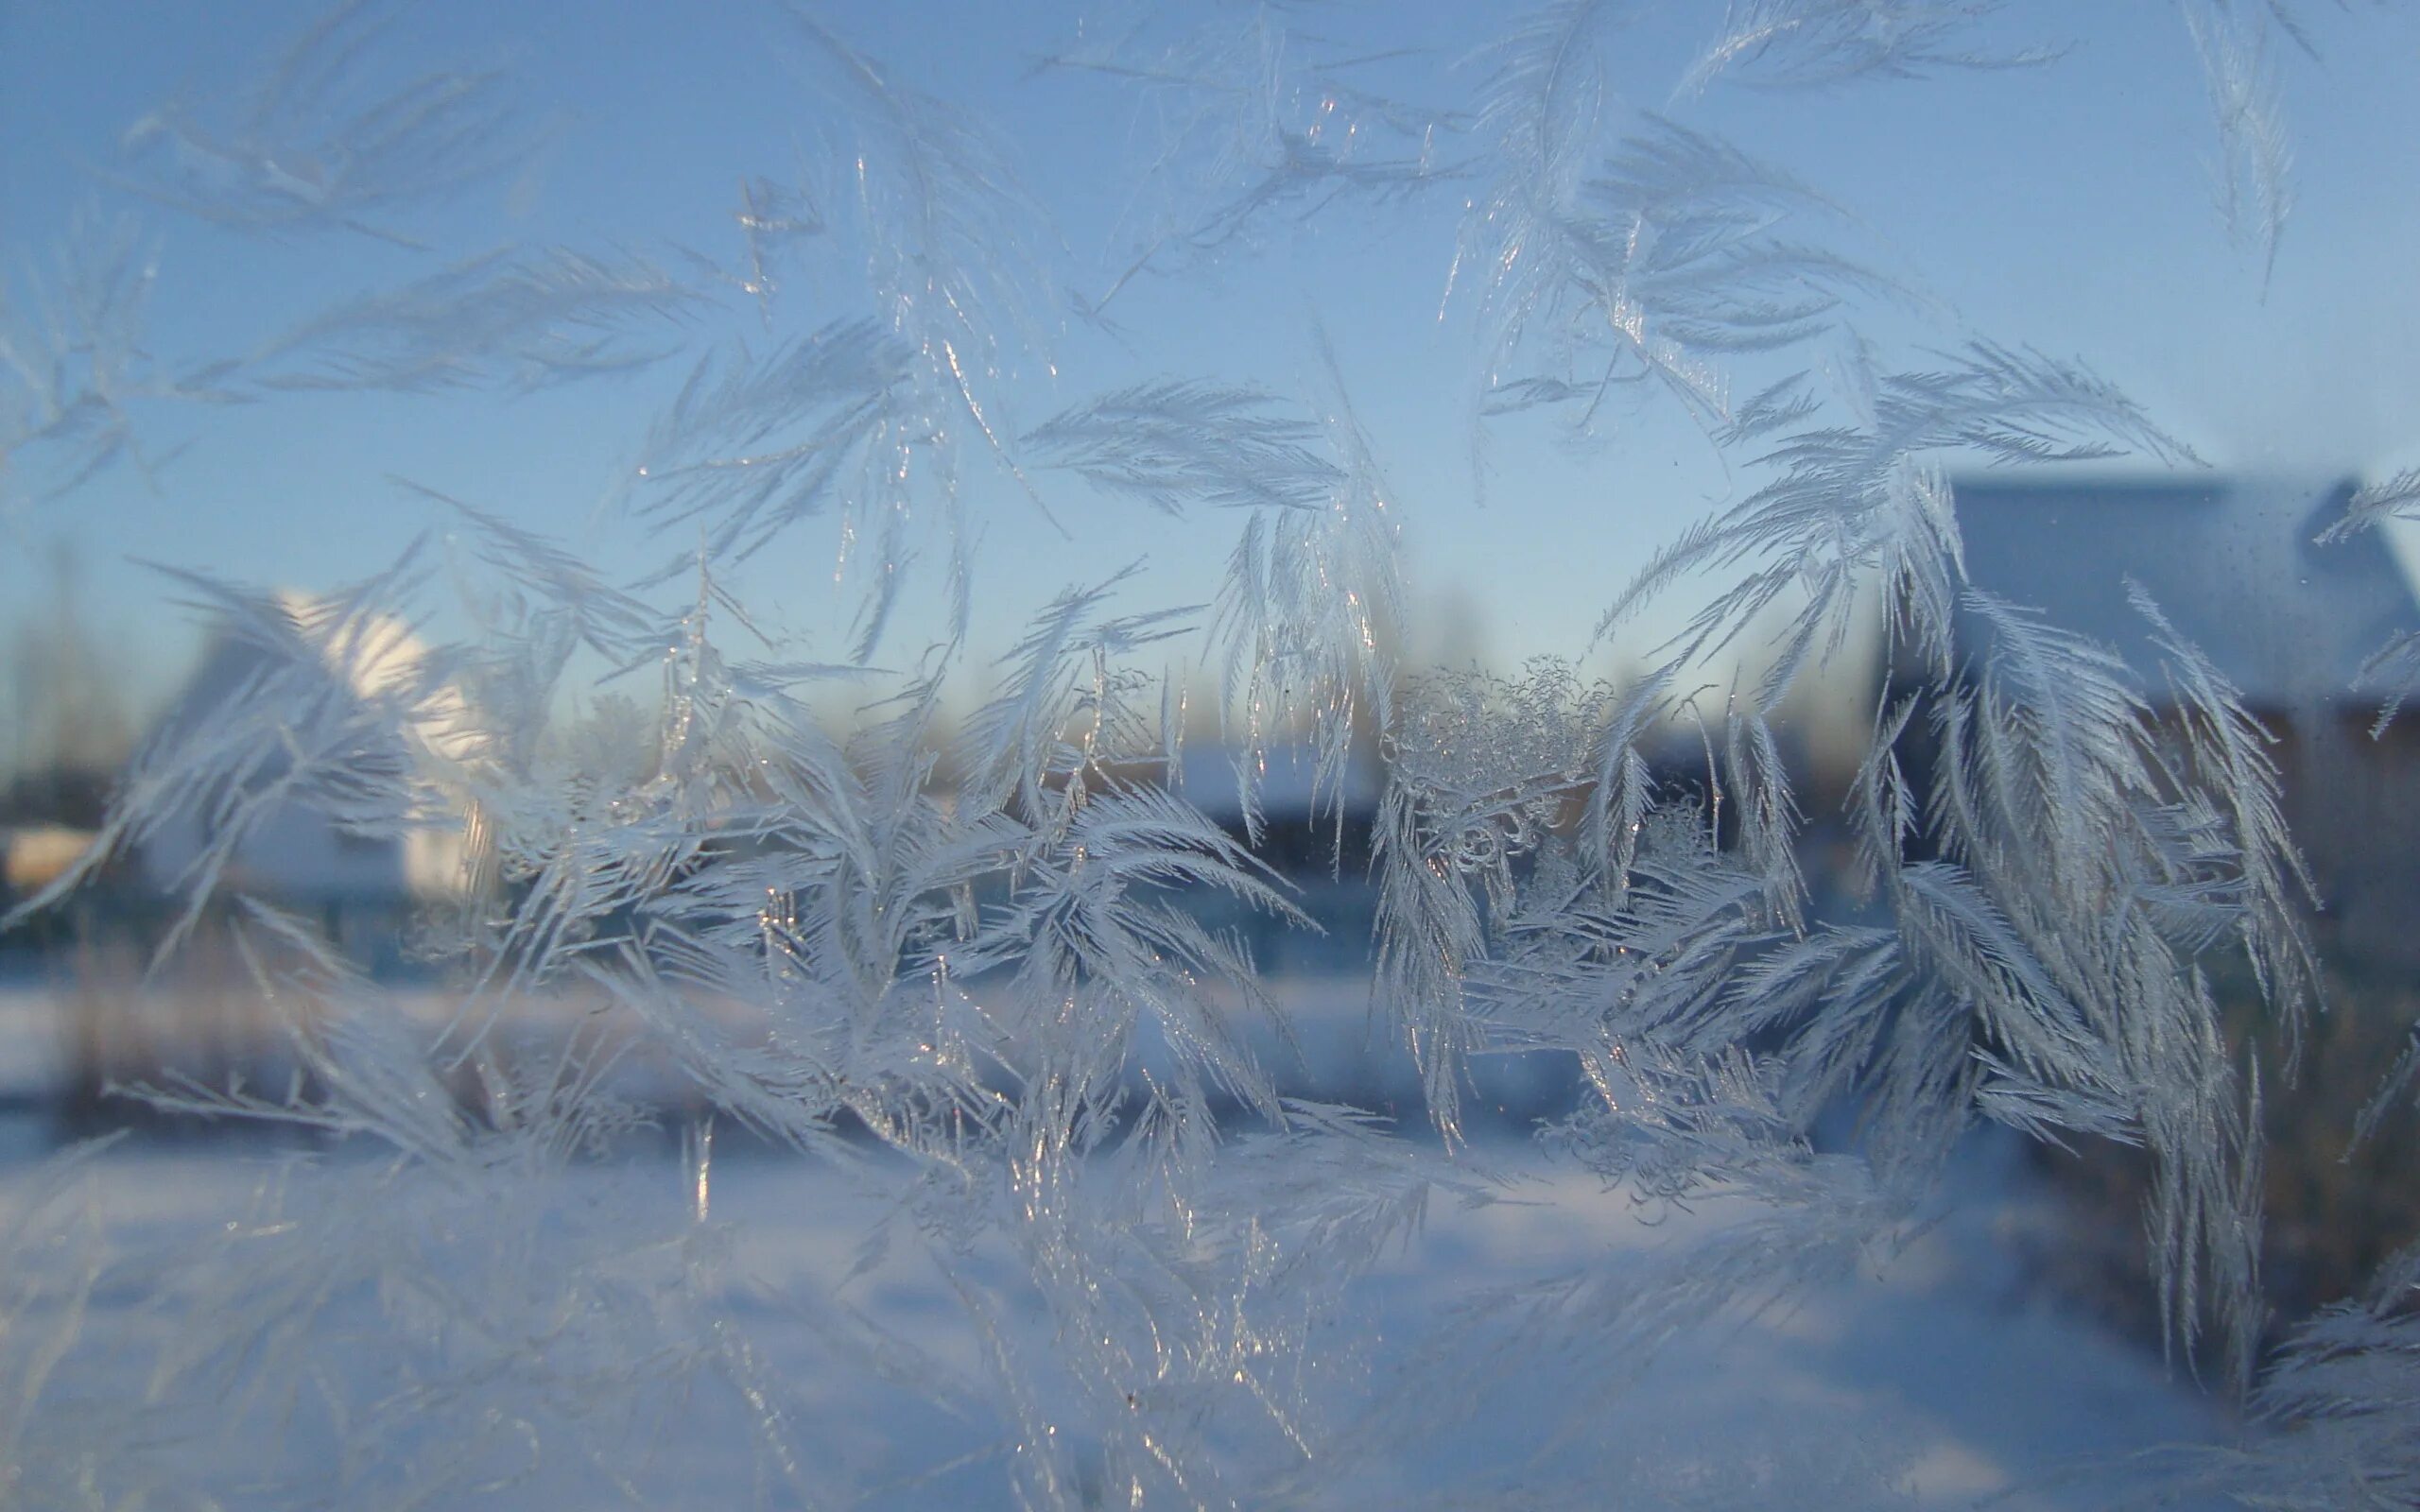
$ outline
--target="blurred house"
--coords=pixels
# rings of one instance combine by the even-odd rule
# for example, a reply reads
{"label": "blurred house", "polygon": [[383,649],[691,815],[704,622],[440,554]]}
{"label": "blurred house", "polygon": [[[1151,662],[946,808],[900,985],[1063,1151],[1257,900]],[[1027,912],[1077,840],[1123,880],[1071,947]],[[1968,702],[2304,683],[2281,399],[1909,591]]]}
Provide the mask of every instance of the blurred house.
{"label": "blurred house", "polygon": [[[321,783],[302,782],[289,795],[278,792],[295,768],[283,757],[252,765],[245,800],[261,803],[228,853],[217,885],[322,922],[331,937],[365,965],[392,964],[409,919],[424,906],[462,897],[473,875],[470,805],[397,823],[392,795],[430,783],[476,756],[486,740],[470,700],[456,684],[432,679],[427,649],[401,622],[376,615],[332,616],[316,601],[290,592],[278,600],[296,634],[274,644],[230,628],[217,634],[153,729],[151,740],[173,742],[269,685],[280,690],[274,707],[307,709],[310,727],[298,742],[369,798],[337,802]],[[223,838],[204,804],[177,811],[150,833],[133,859],[132,881],[153,898],[180,897]]]}
{"label": "blurred house", "polygon": [[[2384,698],[2361,679],[2362,663],[2398,630],[2420,627],[2420,606],[2382,535],[2373,530],[2326,546],[2314,539],[2342,516],[2355,485],[2263,477],[2078,482],[1985,473],[1954,485],[1968,578],[1976,589],[2042,610],[2050,623],[2114,647],[2140,674],[2155,709],[2167,697],[2148,625],[2128,601],[2127,579],[2139,583],[2181,633],[2201,647],[2240,691],[2249,709],[2275,737],[2288,816],[2347,947],[2398,960],[2420,960],[2420,945],[2403,920],[2420,892],[2420,724],[2409,715],[2372,738]],[[1954,630],[1961,654],[1984,637],[1969,615]]]}
{"label": "blurred house", "polygon": [[[76,868],[97,838],[94,831],[70,825],[51,823],[0,824],[0,916],[6,916]],[[75,939],[80,921],[55,910],[18,920],[0,934],[0,962],[18,964],[43,960]]]}
{"label": "blurred house", "polygon": [[54,824],[0,828],[0,902],[28,896],[51,885],[81,859],[95,838],[93,831]]}

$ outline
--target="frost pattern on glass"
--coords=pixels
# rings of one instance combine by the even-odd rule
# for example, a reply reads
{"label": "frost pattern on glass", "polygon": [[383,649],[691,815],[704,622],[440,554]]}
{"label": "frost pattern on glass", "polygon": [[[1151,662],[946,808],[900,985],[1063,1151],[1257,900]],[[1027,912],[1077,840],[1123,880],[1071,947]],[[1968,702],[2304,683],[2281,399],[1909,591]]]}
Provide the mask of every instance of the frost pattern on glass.
{"label": "frost pattern on glass", "polygon": [[[1002,131],[802,5],[769,7],[809,117],[797,167],[747,174],[729,221],[652,250],[509,248],[446,261],[266,331],[242,355],[171,364],[141,334],[153,268],[141,215],[66,227],[61,255],[0,284],[0,498],[32,507],[130,458],[150,401],[510,390],[687,371],[648,424],[614,440],[606,515],[648,530],[651,567],[622,580],[490,500],[389,480],[445,526],[354,586],[312,597],[166,569],[213,628],[221,677],[143,747],[86,863],[11,916],[57,907],[107,865],[167,853],[179,906],[157,960],[219,948],[279,1028],[284,1083],[170,1075],[134,1091],[159,1108],[299,1129],[199,1251],[146,1244],[82,1195],[111,1148],[75,1150],[10,1201],[0,1297],[0,1484],[27,1505],[508,1505],[535,1495],[671,1504],[670,1447],[702,1434],[761,1505],[1333,1506],[1458,1431],[1495,1381],[1550,1375],[1557,1408],[1463,1458],[1423,1504],[1556,1504],[1672,1481],[1675,1503],[1881,1495],[1903,1466],[1806,1436],[1682,1471],[1608,1427],[1649,1362],[1909,1243],[1977,1125],[2141,1145],[2156,1301],[2179,1361],[2213,1358],[2268,1431],[2131,1465],[2154,1494],[2198,1485],[2258,1506],[2403,1504],[2417,1484],[2411,1259],[2260,1354],[2260,1065],[2289,1071],[2322,983],[2268,731],[2221,669],[2136,586],[2151,666],[1967,581],[1951,467],[2196,458],[2088,363],[1949,326],[1912,345],[1853,334],[1934,314],[1878,265],[1851,209],[1698,123],[1725,86],[1828,87],[2059,63],[2057,43],[2008,42],[2001,5],[1739,0],[1654,113],[1614,82],[1623,6],[1567,0],[1513,22],[1459,75],[1472,98],[1437,108],[1360,82],[1392,53],[1382,25],[1279,6],[1098,26],[1046,57],[1035,87],[1129,87],[1166,128],[1148,204],[1114,228],[1105,283],[1080,285]],[[1407,512],[1323,330],[1294,387],[1153,369],[1061,374],[1061,338],[1298,230],[1448,191],[1466,198],[1436,269],[1469,343],[1472,455],[1538,406],[1601,438],[1647,404],[1677,406],[1737,487],[1661,550],[1614,549],[1597,638],[1625,637],[1691,583],[1715,585],[1619,684],[1544,658],[1514,674],[1405,665]],[[343,6],[233,88],[171,98],[126,129],[112,174],[147,207],[249,232],[416,242],[421,213],[509,166],[520,131],[491,74],[372,78],[384,11]],[[1477,1292],[1409,1340],[1364,1329],[1368,1295],[1441,1200],[1482,1208],[1523,1195],[1469,1125],[1480,1068],[1521,1056],[1577,1068],[1577,1098],[1536,1129],[1546,1158],[1628,1193],[1642,1221],[1712,1209],[1682,1240]],[[1370,1022],[1417,1067],[1420,1099],[1397,1120],[1300,1091],[1304,1037],[1254,942],[1323,927],[1267,850],[1271,765],[1294,756],[1338,876],[1357,763],[1375,763]],[[434,998],[380,980],[248,883],[248,847],[300,809],[441,874],[415,944],[443,973]],[[1223,531],[1227,563],[1210,603],[1166,604],[1147,566],[1041,593],[1012,644],[978,645],[968,624],[983,534],[1073,538],[1092,509]],[[2308,39],[2280,5],[2179,0],[2220,120],[2226,226],[2273,268],[2290,196],[2270,38]],[[1904,679],[1877,706],[1843,821],[1858,896],[1818,905],[1786,743],[1790,700],[1876,607]],[[767,1278],[716,1181],[740,1137],[795,1155],[854,1249],[845,1275]],[[812,660],[733,584],[808,539],[847,644]],[[2246,969],[2279,1029],[2249,1062],[2229,1047],[2211,977],[2225,960]],[[950,1316],[942,1344],[859,1305],[856,1279],[913,1273]],[[1232,758],[1233,794],[1180,782],[1194,666]],[[671,1120],[679,1169],[600,1188],[575,1177]],[[2411,475],[2359,494],[2331,539],[2414,509]],[[2420,662],[2412,630],[2371,666],[2399,698]],[[906,583],[930,552],[948,563],[929,623]]]}

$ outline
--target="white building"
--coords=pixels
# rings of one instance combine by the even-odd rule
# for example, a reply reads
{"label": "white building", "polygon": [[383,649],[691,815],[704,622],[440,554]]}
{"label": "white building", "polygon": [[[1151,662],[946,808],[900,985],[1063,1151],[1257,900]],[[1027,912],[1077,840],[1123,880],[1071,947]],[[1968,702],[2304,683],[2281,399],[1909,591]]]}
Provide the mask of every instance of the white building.
{"label": "white building", "polygon": [[[462,776],[486,743],[468,698],[431,666],[429,650],[406,626],[385,615],[339,613],[325,602],[289,592],[276,601],[290,634],[266,638],[251,626],[221,631],[153,730],[156,748],[177,754],[183,738],[199,740],[183,758],[209,768],[236,749],[248,754],[233,793],[200,789],[148,828],[134,856],[135,878],[152,892],[180,895],[217,858],[220,887],[325,919],[339,938],[391,926],[417,906],[459,896],[469,884],[469,810]],[[259,706],[263,727],[222,739],[219,716],[239,701]],[[231,808],[243,814],[232,834],[221,828]]]}

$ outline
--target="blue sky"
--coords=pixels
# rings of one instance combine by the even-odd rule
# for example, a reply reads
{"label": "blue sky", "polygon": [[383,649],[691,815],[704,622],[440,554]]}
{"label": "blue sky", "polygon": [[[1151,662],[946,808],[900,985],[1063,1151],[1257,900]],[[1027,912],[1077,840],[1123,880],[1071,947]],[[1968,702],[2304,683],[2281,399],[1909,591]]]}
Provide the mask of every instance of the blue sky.
{"label": "blue sky", "polygon": [[[1720,23],[1720,5],[1674,0],[1605,35],[1604,66],[1623,99],[1727,135],[1819,189],[1843,211],[1831,233],[1916,293],[1855,318],[1895,361],[1975,334],[2087,360],[2221,469],[2373,473],[2420,457],[2420,309],[2409,272],[2420,188],[2420,20],[2377,9],[2310,8],[2321,60],[2278,58],[2295,151],[2295,207],[2266,290],[2257,256],[2229,245],[2212,202],[2218,141],[2190,45],[2171,6],[2074,0],[2013,7],[1983,37],[2003,49],[2073,43],[2048,66],[1784,94],[1723,85],[1676,99],[1671,86]],[[895,77],[980,116],[1042,211],[1036,325],[1058,367],[1020,366],[1005,421],[1027,426],[1095,391],[1145,375],[1213,376],[1315,397],[1325,391],[1313,332],[1323,329],[1392,478],[1418,616],[1414,650],[1498,661],[1584,651],[1597,615],[1648,551],[1755,480],[1666,400],[1616,407],[1583,449],[1526,420],[1499,426],[1485,505],[1473,496],[1467,410],[1477,352],[1466,302],[1441,305],[1463,190],[1267,229],[1186,278],[1135,280],[1113,305],[1122,340],[1052,315],[1055,290],[1100,291],[1126,260],[1132,212],[1159,202],[1136,171],[1161,123],[1128,83],[1033,70],[1036,59],[1108,24],[1081,9],[926,3],[816,11]],[[324,305],[507,244],[627,251],[685,272],[681,247],[729,261],[741,179],[830,172],[826,90],[776,5],[604,6],[552,0],[499,8],[435,0],[398,11],[366,67],[389,80],[438,68],[505,68],[529,146],[457,198],[394,214],[425,252],[339,231],[269,236],[205,224],[112,182],[121,131],[168,98],[255,73],[317,9],[267,0],[173,9],[122,0],[0,0],[0,251],[17,293],[81,207],[132,217],[159,255],[148,345],[161,358],[240,357]],[[10,493],[0,533],[0,604],[39,600],[52,541],[67,540],[135,697],[163,692],[192,653],[191,620],[135,557],[313,590],[372,571],[443,515],[389,481],[405,475],[572,542],[611,576],[635,575],[666,549],[611,506],[647,427],[699,352],[768,339],[747,300],[729,296],[673,332],[685,354],[650,370],[527,394],[304,394],[240,407],[147,406],[137,438],[160,468],[113,467],[60,499]],[[970,469],[977,645],[1005,645],[1017,623],[1060,587],[1145,560],[1133,608],[1207,600],[1240,522],[1213,512],[1173,522],[1135,504],[1049,484],[1062,537],[995,472]],[[1319,24],[1335,35],[1425,49],[1369,76],[1450,104],[1467,98],[1496,9],[1439,5],[1341,8]],[[796,656],[838,659],[853,601],[834,584],[835,538],[811,521],[741,572],[739,592]],[[801,268],[778,306],[783,334],[864,308],[845,256]],[[925,566],[881,660],[906,661],[938,623],[939,562]]]}

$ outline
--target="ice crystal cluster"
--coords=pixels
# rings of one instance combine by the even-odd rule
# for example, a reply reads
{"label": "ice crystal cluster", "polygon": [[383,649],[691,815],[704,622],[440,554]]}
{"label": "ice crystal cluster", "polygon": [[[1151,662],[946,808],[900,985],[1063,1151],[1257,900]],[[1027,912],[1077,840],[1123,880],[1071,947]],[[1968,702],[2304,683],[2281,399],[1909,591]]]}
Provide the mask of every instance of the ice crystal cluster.
{"label": "ice crystal cluster", "polygon": [[[593,559],[587,525],[428,478],[345,480],[437,521],[428,540],[342,589],[298,594],[167,565],[235,670],[156,728],[85,865],[20,915],[174,852],[156,972],[208,944],[277,1023],[276,1076],[164,1073],[129,1093],[159,1108],[302,1131],[251,1150],[241,1201],[199,1228],[97,1207],[92,1185],[124,1148],[82,1147],[13,1193],[0,1293],[0,1502],[31,1507],[692,1505],[1359,1506],[1689,1505],[1888,1498],[1892,1469],[1801,1435],[1658,1461],[1627,1428],[1659,1352],[1893,1251],[1978,1125],[2140,1145],[2152,1174],[2142,1228],[2173,1354],[2258,1407],[2259,1431],[2111,1473],[2145,1498],[2200,1486],[2258,1506],[2411,1505],[2420,1493],[2411,1256],[2265,1356],[2257,1276],[2262,1064],[2282,1075],[2321,981],[2269,736],[2222,671],[2136,589],[2149,665],[1966,581],[1952,473],[1977,465],[2196,459],[2080,354],[1965,329],[1823,186],[1725,138],[1726,103],[1836,109],[1870,91],[2053,86],[2078,35],[1991,0],[1750,0],[1646,8],[1587,0],[1480,17],[1422,73],[1390,7],[1175,3],[1038,28],[1028,91],[1092,101],[1146,146],[1114,229],[1056,225],[1002,124],[860,38],[846,7],[765,2],[752,23],[793,90],[790,139],[732,146],[736,210],[640,244],[453,246],[441,215],[552,150],[511,72],[396,65],[444,31],[438,11],[349,4],[128,122],[54,250],[13,246],[0,318],[0,486],[22,519],[123,472],[178,489],[170,447],[245,405],[484,403],[568,392],[659,396],[651,421],[595,437],[603,516],[649,543],[644,561]],[[1621,677],[1582,675],[1585,644],[1515,673],[1410,664],[1408,509],[1336,336],[1310,312],[1289,373],[1172,370],[1129,329],[1315,234],[1431,267],[1461,345],[1465,476],[1419,479],[1424,501],[1503,509],[1507,454],[1559,430],[1617,491],[1627,425],[1658,412],[1719,455],[1736,489],[1654,547],[1599,536],[1601,637],[1640,648]],[[1645,1263],[1631,1250],[1465,1296],[1401,1339],[1373,1326],[1391,1263],[1440,1203],[1516,1204],[1537,1159],[1622,1191],[1642,1223],[1685,1207],[1720,1214]],[[2280,75],[2321,65],[2339,10],[2275,0],[2176,0],[2169,38],[2217,116],[2178,171],[2215,166],[2223,237],[2270,279],[2290,207]],[[355,838],[408,844],[451,878],[411,929],[418,974],[371,971],[253,882],[246,860],[300,807]],[[1305,1089],[1291,998],[1255,967],[1256,941],[1320,931],[1304,877],[1368,878],[1376,910],[1353,1003],[1419,1091],[1386,1110]],[[242,245],[393,271],[198,354],[153,342],[147,301],[182,285],[152,228],[197,217]],[[1785,714],[1878,614],[1894,666],[1840,814],[1792,789]],[[1474,1088],[1506,1057],[1572,1074],[1520,1160],[1474,1129]],[[987,546],[1115,533],[1147,560],[1073,584],[987,576]],[[1161,523],[1228,541],[1216,595],[1169,603],[1148,558]],[[1320,866],[1272,867],[1263,797],[1287,761],[1306,764]],[[764,1190],[842,1263],[785,1269],[726,1194],[742,1162]],[[1661,81],[1622,72],[1641,9],[1699,29],[1694,59]],[[2213,972],[2256,982],[2273,1027],[2249,1047],[2223,1035]],[[1851,885],[1819,899],[1804,862],[1810,823],[1840,833]],[[1527,1421],[1472,1426],[1501,1382],[1556,1383]],[[786,593],[843,600],[840,630],[815,643],[786,628]],[[1216,725],[1218,781],[1181,783],[1187,730]],[[2345,531],[2414,505],[2409,477],[2361,494]],[[987,592],[1026,606],[1013,642],[978,630]],[[1366,844],[1343,830],[1360,771],[1378,773]],[[908,1274],[934,1314],[878,1304],[868,1286]]]}

